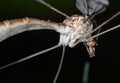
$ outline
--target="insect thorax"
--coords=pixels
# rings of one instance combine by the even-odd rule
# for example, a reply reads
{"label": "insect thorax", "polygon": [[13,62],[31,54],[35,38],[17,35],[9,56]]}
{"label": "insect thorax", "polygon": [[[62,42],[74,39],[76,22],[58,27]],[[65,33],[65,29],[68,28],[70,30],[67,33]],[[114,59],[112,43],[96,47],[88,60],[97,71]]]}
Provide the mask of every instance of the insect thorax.
{"label": "insect thorax", "polygon": [[[93,27],[92,22],[88,19],[86,20],[84,16],[76,15],[74,15],[64,20],[63,23],[65,26],[64,27],[59,29],[58,31],[60,34],[60,38],[59,43],[60,45],[64,45],[67,46],[68,44],[69,47],[73,47],[76,41],[83,37],[84,36],[89,32],[91,32]],[[90,35],[88,36],[81,40],[83,41],[80,42],[87,42],[89,37],[90,37]]]}

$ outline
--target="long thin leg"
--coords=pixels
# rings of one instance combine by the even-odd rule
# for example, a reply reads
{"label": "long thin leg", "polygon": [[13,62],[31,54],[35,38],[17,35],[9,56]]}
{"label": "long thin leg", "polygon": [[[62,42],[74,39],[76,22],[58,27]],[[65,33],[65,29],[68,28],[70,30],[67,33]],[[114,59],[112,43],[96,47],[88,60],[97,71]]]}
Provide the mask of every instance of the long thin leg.
{"label": "long thin leg", "polygon": [[120,11],[114,15],[110,18],[104,22],[92,31],[92,34],[94,32],[109,22],[117,16],[120,15]]}
{"label": "long thin leg", "polygon": [[92,39],[102,35],[106,33],[114,30],[118,28],[120,28],[120,24],[116,26],[107,30],[95,35],[89,38]]}
{"label": "long thin leg", "polygon": [[[86,33],[86,36],[83,36],[81,39],[80,37],[80,41],[79,39],[74,45],[75,46],[88,36],[90,35],[97,30],[106,24],[119,15],[120,15],[120,11],[114,15],[109,19],[104,22],[92,31],[93,32]],[[119,25],[118,24],[118,26],[119,26]],[[113,28],[114,28],[114,27],[113,26]],[[115,29],[116,29],[116,28],[115,27]],[[109,31],[108,30],[108,32],[109,32]]]}
{"label": "long thin leg", "polygon": [[13,62],[8,64],[1,67],[0,66],[0,70],[8,67],[13,65],[24,61],[34,57],[42,54],[52,50],[57,48],[60,47],[58,44],[54,46],[42,51],[36,53],[26,57]]}
{"label": "long thin leg", "polygon": [[57,72],[55,77],[53,81],[53,83],[56,83],[61,70],[61,68],[62,66],[65,53],[65,46],[63,46],[63,49],[61,58]]}
{"label": "long thin leg", "polygon": [[35,0],[37,1],[51,9],[60,14],[66,17],[67,19],[69,16],[55,8],[49,4],[47,3],[43,0]]}

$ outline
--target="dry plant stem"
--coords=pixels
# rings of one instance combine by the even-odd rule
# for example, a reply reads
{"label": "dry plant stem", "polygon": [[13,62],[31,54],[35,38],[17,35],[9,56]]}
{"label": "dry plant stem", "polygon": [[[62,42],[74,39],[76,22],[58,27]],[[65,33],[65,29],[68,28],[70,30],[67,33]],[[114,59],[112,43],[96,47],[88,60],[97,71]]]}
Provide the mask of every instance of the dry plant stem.
{"label": "dry plant stem", "polygon": [[82,83],[88,83],[89,75],[90,66],[90,62],[86,61],[84,65],[83,76],[82,82],[83,81]]}

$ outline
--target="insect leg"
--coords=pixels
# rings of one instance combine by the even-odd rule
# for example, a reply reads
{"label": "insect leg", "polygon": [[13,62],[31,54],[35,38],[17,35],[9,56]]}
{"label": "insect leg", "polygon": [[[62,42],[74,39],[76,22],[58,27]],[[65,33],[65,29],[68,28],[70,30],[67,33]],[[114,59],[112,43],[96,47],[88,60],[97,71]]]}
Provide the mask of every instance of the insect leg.
{"label": "insect leg", "polygon": [[[92,31],[93,32],[86,33],[86,35],[81,38],[79,38],[81,39],[77,41],[74,45],[75,46],[88,36],[94,32],[96,31],[107,23],[111,21],[113,19],[119,15],[120,15],[120,11],[118,12],[110,18],[104,22]],[[119,26],[119,25],[115,27],[113,27],[114,29],[113,30],[120,27]],[[108,32],[109,32],[109,31],[108,30]],[[94,38],[95,38],[95,37],[94,36]]]}
{"label": "insect leg", "polygon": [[49,4],[47,3],[43,0],[35,0],[37,1],[51,9],[60,14],[66,17],[67,19],[69,16],[55,8]]}
{"label": "insect leg", "polygon": [[36,53],[28,56],[24,58],[18,60],[8,64],[1,67],[0,66],[0,70],[8,67],[16,64],[24,61],[34,57],[42,54],[57,48],[61,46],[57,44],[57,45],[54,46],[42,51]]}
{"label": "insect leg", "polygon": [[95,55],[95,48],[91,46],[90,46],[85,42],[83,43],[86,48],[88,52],[90,57],[94,57]]}
{"label": "insect leg", "polygon": [[107,30],[95,35],[89,38],[91,39],[95,38],[106,33],[114,30],[118,28],[120,28],[120,24],[116,26]]}
{"label": "insect leg", "polygon": [[62,66],[65,53],[65,46],[63,46],[62,54],[61,58],[57,72],[53,81],[53,83],[56,83],[61,70],[61,68]]}
{"label": "insect leg", "polygon": [[120,15],[120,11],[107,20],[100,25],[91,32],[92,34],[94,32],[106,24],[119,15]]}

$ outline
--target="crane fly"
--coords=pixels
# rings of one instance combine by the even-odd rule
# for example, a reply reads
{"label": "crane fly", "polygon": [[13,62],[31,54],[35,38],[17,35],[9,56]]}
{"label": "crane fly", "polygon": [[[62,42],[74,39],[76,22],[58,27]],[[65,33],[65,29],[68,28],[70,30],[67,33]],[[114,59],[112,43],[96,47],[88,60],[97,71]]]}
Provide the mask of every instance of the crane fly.
{"label": "crane fly", "polygon": [[[120,11],[104,22],[98,26],[96,27],[94,26],[92,21],[96,15],[100,14],[101,13],[106,10],[107,6],[109,5],[109,1],[107,0],[76,0],[76,5],[77,9],[84,15],[74,15],[70,16],[58,10],[49,4],[47,3],[43,0],[35,0],[53,10],[62,15],[66,17],[66,18],[62,23],[58,23],[49,21],[42,20],[40,19],[25,17],[27,18],[18,19],[8,20],[1,22],[0,23],[0,41],[2,41],[8,38],[9,37],[13,36],[19,33],[21,33],[25,31],[37,30],[41,30],[46,29],[53,30],[59,33],[60,35],[59,39],[59,43],[56,45],[47,49],[31,55],[8,64],[4,66],[0,67],[0,69],[4,69],[5,68],[13,65],[24,61],[34,57],[52,50],[57,48],[61,46],[63,47],[63,49],[61,59],[58,70],[54,79],[53,83],[56,83],[56,81],[60,72],[63,61],[63,60],[65,53],[65,47],[68,46],[71,48],[72,48],[79,44],[79,43],[83,43],[85,46],[90,57],[94,57],[95,55],[95,47],[96,43],[95,38],[113,30],[114,30],[120,27],[120,24],[116,26],[102,32],[99,32],[101,28],[102,27],[107,23],[119,15],[120,15]],[[92,34],[97,31],[98,31],[98,34],[92,35]]]}

